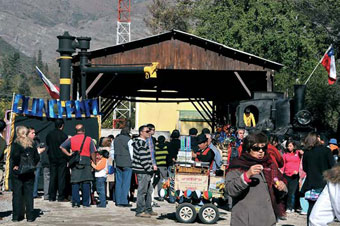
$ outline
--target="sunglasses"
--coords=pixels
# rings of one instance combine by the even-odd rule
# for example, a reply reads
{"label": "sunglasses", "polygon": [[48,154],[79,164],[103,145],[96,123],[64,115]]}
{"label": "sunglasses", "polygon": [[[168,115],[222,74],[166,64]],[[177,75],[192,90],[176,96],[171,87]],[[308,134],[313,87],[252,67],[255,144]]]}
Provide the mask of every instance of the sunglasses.
{"label": "sunglasses", "polygon": [[150,130],[145,130],[147,131],[143,131],[143,132],[150,133]]}
{"label": "sunglasses", "polygon": [[267,150],[267,144],[266,146],[260,147],[256,146],[252,146],[251,149],[252,150],[256,152],[258,152],[262,149],[263,152],[266,152]]}

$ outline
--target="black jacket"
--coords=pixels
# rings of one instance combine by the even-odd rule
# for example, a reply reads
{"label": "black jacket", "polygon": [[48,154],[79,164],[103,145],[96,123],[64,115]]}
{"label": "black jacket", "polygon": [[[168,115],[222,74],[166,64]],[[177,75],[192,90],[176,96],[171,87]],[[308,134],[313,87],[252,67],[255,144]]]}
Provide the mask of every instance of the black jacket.
{"label": "black jacket", "polygon": [[[19,144],[15,142],[14,141],[11,147],[11,152],[10,156],[11,162],[11,171],[13,176],[19,176],[14,173],[13,172],[13,168],[14,166],[18,166],[20,165],[21,157],[27,154],[27,153],[33,157],[33,161],[36,166],[40,160],[40,157],[36,148],[37,147],[29,147],[25,148]],[[30,174],[21,175],[18,177],[23,176],[24,176],[28,178],[34,178],[34,173],[30,173]]]}
{"label": "black jacket", "polygon": [[1,136],[0,138],[0,165],[4,160],[4,152],[6,148],[7,147],[6,142]]}
{"label": "black jacket", "polygon": [[67,162],[67,157],[62,151],[60,148],[60,145],[68,138],[66,134],[62,131],[58,129],[53,129],[46,137],[47,153],[49,160],[50,163],[58,163]]}
{"label": "black jacket", "polygon": [[334,159],[330,150],[326,147],[320,145],[315,147],[310,150],[306,150],[304,153],[303,158],[303,169],[306,173],[306,178],[302,188],[302,192],[304,193],[309,190],[323,188],[326,184],[326,182],[323,177],[323,172],[333,167],[334,163]]}
{"label": "black jacket", "polygon": [[179,152],[180,146],[180,140],[176,138],[177,139],[173,139],[168,143],[168,147],[167,164],[169,166],[171,166],[175,163],[172,160],[173,158],[177,160],[178,150]]}

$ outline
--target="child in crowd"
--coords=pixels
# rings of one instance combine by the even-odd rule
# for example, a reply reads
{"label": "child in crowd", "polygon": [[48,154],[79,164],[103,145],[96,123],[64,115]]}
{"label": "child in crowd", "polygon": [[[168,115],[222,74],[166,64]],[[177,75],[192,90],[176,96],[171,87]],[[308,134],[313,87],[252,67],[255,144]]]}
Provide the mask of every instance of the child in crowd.
{"label": "child in crowd", "polygon": [[107,167],[107,160],[109,157],[109,152],[106,150],[102,149],[97,152],[98,153],[97,164],[91,162],[91,166],[95,169],[95,175],[97,194],[98,192],[100,203],[96,206],[105,208],[106,206],[106,191],[105,193],[106,187]]}
{"label": "child in crowd", "polygon": [[337,142],[338,141],[334,138],[333,138],[331,139],[330,139],[329,143],[329,147],[332,152],[335,162],[338,162],[339,148]]}

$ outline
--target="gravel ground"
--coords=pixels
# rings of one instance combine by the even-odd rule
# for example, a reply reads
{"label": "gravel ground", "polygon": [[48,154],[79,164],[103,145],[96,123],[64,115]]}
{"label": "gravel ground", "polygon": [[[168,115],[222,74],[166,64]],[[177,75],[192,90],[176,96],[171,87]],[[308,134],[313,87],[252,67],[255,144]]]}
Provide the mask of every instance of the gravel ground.
{"label": "gravel ground", "polygon": [[[50,202],[39,199],[35,199],[35,212],[38,216],[35,222],[29,224],[30,225],[113,225],[153,225],[179,225],[175,216],[175,205],[164,202],[158,202],[161,206],[158,208],[154,208],[154,211],[158,212],[159,216],[147,219],[136,218],[134,210],[135,206],[134,203],[132,208],[123,208],[114,206],[113,202],[110,200],[107,208],[97,208],[93,206],[90,208],[72,208],[70,203],[58,202]],[[3,219],[0,224],[9,225],[27,225],[26,219],[18,223],[11,222],[11,213],[12,209],[11,204],[11,192],[6,192],[0,196],[0,215]],[[281,221],[276,225],[283,226],[298,226],[306,225],[306,216],[300,215],[296,213],[290,213],[286,221]],[[230,225],[230,212],[220,209],[220,218],[216,224],[217,225]],[[339,226],[340,223],[333,223],[332,226]],[[200,224],[196,220],[195,225]]]}

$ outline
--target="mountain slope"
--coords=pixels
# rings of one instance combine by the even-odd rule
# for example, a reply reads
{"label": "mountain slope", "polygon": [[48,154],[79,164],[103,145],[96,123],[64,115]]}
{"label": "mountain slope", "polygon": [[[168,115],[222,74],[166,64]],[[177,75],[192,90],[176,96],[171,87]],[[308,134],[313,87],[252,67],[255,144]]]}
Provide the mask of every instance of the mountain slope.
{"label": "mountain slope", "polygon": [[[0,37],[24,54],[32,57],[40,49],[42,50],[44,62],[54,62],[58,55],[56,51],[58,47],[58,42],[57,35],[61,35],[67,30],[72,36],[87,36],[92,38],[91,45],[91,50],[105,47],[115,45],[116,36],[117,8],[118,0],[71,0],[67,1],[63,0],[0,0]],[[132,40],[138,39],[146,36],[149,34],[142,19],[147,15],[147,5],[153,0],[133,0],[131,12],[131,36]]]}

